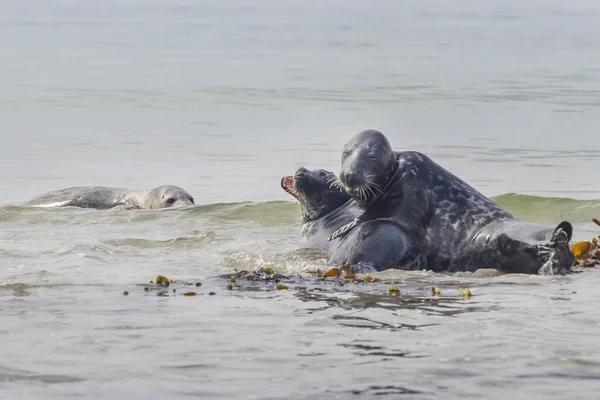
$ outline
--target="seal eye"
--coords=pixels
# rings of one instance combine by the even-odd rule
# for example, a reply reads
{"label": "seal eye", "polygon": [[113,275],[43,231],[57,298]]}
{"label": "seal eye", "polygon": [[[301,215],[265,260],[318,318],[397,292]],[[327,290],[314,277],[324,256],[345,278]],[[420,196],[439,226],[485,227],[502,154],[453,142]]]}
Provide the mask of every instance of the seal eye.
{"label": "seal eye", "polygon": [[173,205],[171,204],[175,203],[176,199],[174,198],[169,198],[166,202],[167,205]]}
{"label": "seal eye", "polygon": [[319,194],[316,194],[314,198],[316,202],[321,202],[323,199],[323,195]]}

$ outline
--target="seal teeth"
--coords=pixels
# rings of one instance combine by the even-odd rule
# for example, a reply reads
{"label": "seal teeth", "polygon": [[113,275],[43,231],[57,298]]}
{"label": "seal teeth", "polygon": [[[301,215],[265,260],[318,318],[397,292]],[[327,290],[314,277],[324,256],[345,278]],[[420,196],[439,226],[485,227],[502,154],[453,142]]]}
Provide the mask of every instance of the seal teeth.
{"label": "seal teeth", "polygon": [[298,193],[295,187],[294,177],[292,176],[284,176],[281,181],[281,185],[284,190],[295,197],[297,197]]}

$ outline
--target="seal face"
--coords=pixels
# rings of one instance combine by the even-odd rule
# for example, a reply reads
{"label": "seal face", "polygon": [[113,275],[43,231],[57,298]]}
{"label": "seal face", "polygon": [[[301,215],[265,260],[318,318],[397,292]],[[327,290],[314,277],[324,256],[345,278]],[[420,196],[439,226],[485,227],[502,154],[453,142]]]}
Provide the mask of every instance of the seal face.
{"label": "seal face", "polygon": [[380,188],[393,172],[395,161],[395,155],[388,140],[381,132],[374,130],[365,130],[354,136],[350,141],[345,144],[342,155],[342,166],[339,180],[347,191],[352,194],[355,199],[362,203],[368,204],[377,197]]}
{"label": "seal face", "polygon": [[330,240],[345,235],[362,222],[382,218],[392,218],[421,241],[427,254],[429,267],[435,270],[456,271],[474,270],[478,268],[494,268],[511,272],[542,273],[567,273],[574,264],[574,258],[568,245],[573,227],[566,221],[556,226],[547,225],[542,227],[519,220],[462,180],[437,164],[424,154],[415,151],[393,152],[389,142],[380,131],[366,130],[357,134],[344,146],[340,174],[336,185],[347,189],[349,194],[365,207],[365,213],[332,234]]}
{"label": "seal face", "polygon": [[399,224],[391,220],[377,220],[365,222],[344,237],[329,242],[328,238],[337,227],[353,220],[363,213],[364,209],[344,190],[331,185],[337,178],[334,173],[323,169],[309,170],[300,167],[293,176],[284,176],[281,181],[282,188],[299,201],[303,220],[303,242],[308,247],[317,248],[328,252],[330,264],[339,266],[351,263],[353,271],[380,270],[391,268],[406,269],[420,269],[425,267],[425,259],[416,240],[405,232]]}
{"label": "seal face", "polygon": [[150,190],[145,199],[145,208],[152,209],[187,206],[195,204],[193,197],[186,191],[182,188],[174,185],[165,185]]}
{"label": "seal face", "polygon": [[281,187],[300,202],[303,221],[305,223],[320,218],[338,208],[351,199],[351,196],[345,191],[332,187],[331,183],[337,179],[334,173],[321,169],[317,169],[310,171],[302,167],[296,171],[295,176],[286,176],[281,179]]}
{"label": "seal face", "polygon": [[188,192],[177,186],[165,185],[153,189],[140,191],[128,189],[97,186],[72,187],[49,192],[38,196],[26,202],[23,206],[36,207],[72,207],[102,209],[148,209],[169,208],[194,205],[194,199]]}

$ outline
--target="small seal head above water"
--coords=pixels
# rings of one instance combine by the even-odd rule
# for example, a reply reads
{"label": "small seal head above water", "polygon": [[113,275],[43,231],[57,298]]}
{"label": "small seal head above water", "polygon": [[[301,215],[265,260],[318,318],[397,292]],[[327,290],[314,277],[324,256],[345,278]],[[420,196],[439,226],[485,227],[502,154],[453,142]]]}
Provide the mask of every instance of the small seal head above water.
{"label": "small seal head above water", "polygon": [[425,259],[416,240],[405,232],[399,224],[391,220],[381,220],[369,221],[358,226],[346,236],[332,241],[327,240],[332,232],[340,226],[349,223],[363,213],[364,209],[343,189],[332,187],[332,182],[337,179],[334,173],[323,169],[309,170],[300,167],[293,176],[282,177],[281,187],[300,202],[303,224],[302,230],[304,245],[310,248],[316,248],[328,252],[330,264],[338,266],[350,264],[355,272],[393,268],[404,269],[420,269],[425,267]]}
{"label": "small seal head above water", "polygon": [[74,207],[98,209],[155,209],[181,207],[195,204],[192,196],[182,188],[174,185],[165,185],[149,190],[136,190],[98,186],[72,187],[49,192],[35,197],[22,205],[30,207]]}
{"label": "small seal head above water", "polygon": [[180,187],[172,185],[164,185],[150,190],[146,195],[144,199],[144,207],[139,208],[155,209],[174,207],[180,207],[192,205],[195,205],[194,199],[187,191]]}

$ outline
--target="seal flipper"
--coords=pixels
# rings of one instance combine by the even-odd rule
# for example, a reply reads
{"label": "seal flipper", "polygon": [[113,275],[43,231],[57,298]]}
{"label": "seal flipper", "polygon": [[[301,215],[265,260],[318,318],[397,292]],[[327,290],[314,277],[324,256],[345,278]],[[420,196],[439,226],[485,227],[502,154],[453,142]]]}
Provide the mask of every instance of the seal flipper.
{"label": "seal flipper", "polygon": [[328,240],[329,241],[345,235],[361,223],[372,220],[376,218],[373,211],[367,210],[350,222],[333,232]]}
{"label": "seal flipper", "polygon": [[140,209],[140,207],[133,203],[126,200],[122,200],[122,201],[118,203],[113,207],[110,208],[111,211],[126,210],[135,210]]}
{"label": "seal flipper", "polygon": [[567,242],[558,242],[555,248],[552,249],[541,258],[546,261],[538,271],[538,274],[543,275],[564,275],[570,272],[572,267],[575,265],[575,260],[571,248]]}
{"label": "seal flipper", "polygon": [[[551,242],[556,242],[560,240],[565,240],[565,238],[568,243],[572,239],[573,229],[572,224],[567,221],[563,221],[555,227],[554,233],[553,231]],[[563,236],[566,235],[566,237]]]}
{"label": "seal flipper", "polygon": [[557,225],[552,235],[549,245],[542,245],[538,246],[538,250],[543,262],[542,267],[538,270],[538,274],[543,275],[563,275],[571,271],[571,269],[575,264],[575,258],[569,243],[572,237],[573,229],[572,225],[568,221],[564,221]]}
{"label": "seal flipper", "polygon": [[361,222],[361,217],[363,216],[358,216],[360,217],[357,217],[352,221],[341,227],[332,233],[333,234],[329,237],[328,241],[331,241],[339,237],[343,236],[349,232],[354,228]]}

